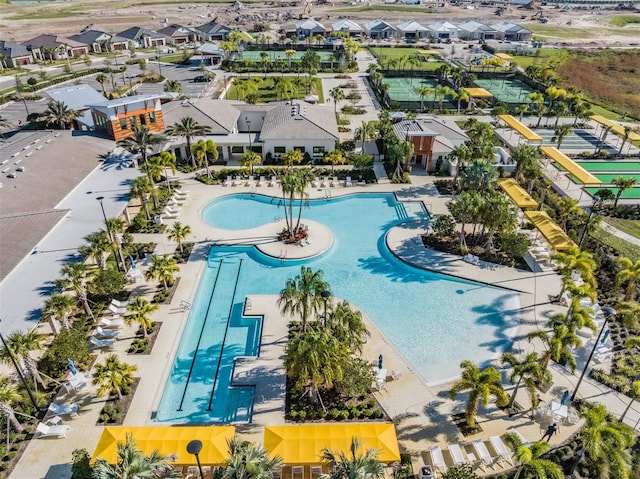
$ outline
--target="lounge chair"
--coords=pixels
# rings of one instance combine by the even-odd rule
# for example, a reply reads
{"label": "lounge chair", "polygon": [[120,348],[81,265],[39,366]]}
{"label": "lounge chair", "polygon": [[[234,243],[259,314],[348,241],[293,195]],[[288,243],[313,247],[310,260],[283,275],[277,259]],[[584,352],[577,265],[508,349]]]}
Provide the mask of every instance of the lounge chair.
{"label": "lounge chair", "polygon": [[272,176],[270,181],[269,182],[269,186],[274,187],[277,185],[277,176],[273,175],[275,176]]}
{"label": "lounge chair", "polygon": [[315,177],[313,181],[313,185],[315,188],[319,188],[320,186],[320,181],[318,177]]}
{"label": "lounge chair", "polygon": [[175,190],[174,191],[172,196],[178,199],[186,199],[188,198],[190,193],[189,191]]}
{"label": "lounge chair", "polygon": [[171,214],[178,214],[182,211],[181,208],[175,208],[169,205],[166,205],[164,209],[164,212]]}
{"label": "lounge chair", "polygon": [[57,404],[56,402],[52,402],[49,407],[48,410],[58,416],[63,415],[69,415],[77,412],[79,407],[77,404],[61,405]]}
{"label": "lounge chair", "polygon": [[489,452],[486,446],[482,440],[478,439],[473,441],[472,444],[478,458],[481,462],[481,466],[484,471],[486,471],[486,466],[493,467],[494,463],[494,459]]}
{"label": "lounge chair", "polygon": [[436,445],[429,448],[429,452],[430,454],[433,467],[437,470],[442,474],[446,473],[447,468],[442,452],[439,446]]}
{"label": "lounge chair", "polygon": [[347,176],[345,181],[345,185],[346,187],[350,187],[353,186],[351,177]]}
{"label": "lounge chair", "polygon": [[489,440],[494,450],[498,456],[498,462],[503,460],[508,462],[513,467],[513,461],[510,453],[508,449],[502,440],[499,436],[491,436]]}
{"label": "lounge chair", "polygon": [[163,218],[166,219],[175,219],[179,217],[179,213],[177,212],[170,212],[164,211],[162,215]]}
{"label": "lounge chair", "polygon": [[94,346],[98,348],[111,347],[115,344],[116,340],[117,339],[100,339],[94,336],[91,336],[89,340],[90,343]]}
{"label": "lounge chair", "polygon": [[125,323],[124,320],[118,317],[115,317],[110,319],[108,318],[102,318],[99,323],[104,329],[117,328],[124,326]]}
{"label": "lounge chair", "polygon": [[467,463],[465,455],[462,450],[458,444],[453,444],[448,446],[448,450],[452,458],[454,466],[458,466],[463,465]]}
{"label": "lounge chair", "polygon": [[36,428],[37,433],[39,433],[38,437],[44,438],[45,437],[66,437],[66,433],[71,427],[67,425],[61,425],[49,426],[41,422],[39,422]]}
{"label": "lounge chair", "polygon": [[251,187],[255,185],[254,175],[250,175],[248,181],[246,182],[246,186]]}
{"label": "lounge chair", "polygon": [[168,205],[171,207],[184,205],[183,204],[186,202],[187,198],[185,197],[176,197],[174,196],[169,199]]}
{"label": "lounge chair", "polygon": [[228,175],[226,179],[222,184],[222,186],[231,186],[233,185],[233,181],[232,176]]}
{"label": "lounge chair", "polygon": [[327,188],[331,185],[330,184],[328,177],[324,176],[326,177],[323,177],[321,184],[322,187]]}
{"label": "lounge chair", "polygon": [[340,183],[337,177],[334,176],[332,179],[331,183],[332,187],[339,187],[340,185]]}
{"label": "lounge chair", "polygon": [[118,329],[114,329],[106,330],[98,326],[96,329],[96,334],[102,338],[114,338],[119,335],[120,331]]}
{"label": "lounge chair", "polygon": [[265,176],[260,176],[259,180],[258,181],[257,186],[260,187],[264,185],[265,181]]}
{"label": "lounge chair", "polygon": [[79,391],[86,387],[88,383],[87,377],[81,372],[77,372],[76,374],[70,374],[67,379],[67,381],[64,385],[67,392],[74,391]]}
{"label": "lounge chair", "polygon": [[122,315],[126,316],[132,313],[125,307],[120,308],[113,305],[113,304],[109,304],[108,309],[115,315]]}
{"label": "lounge chair", "polygon": [[236,176],[234,182],[233,181],[233,186],[240,186],[243,182],[241,176]]}

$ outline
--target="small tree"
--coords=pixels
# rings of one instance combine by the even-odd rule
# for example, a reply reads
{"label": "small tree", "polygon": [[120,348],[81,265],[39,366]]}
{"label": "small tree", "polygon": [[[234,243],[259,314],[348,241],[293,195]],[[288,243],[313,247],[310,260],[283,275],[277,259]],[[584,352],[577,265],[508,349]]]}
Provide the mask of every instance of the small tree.
{"label": "small tree", "polygon": [[455,232],[456,223],[454,219],[451,215],[438,215],[432,227],[433,235],[442,238],[448,238],[453,236]]}
{"label": "small tree", "polygon": [[137,370],[137,366],[128,364],[120,361],[117,354],[112,354],[108,356],[103,364],[96,364],[93,376],[93,384],[98,386],[97,392],[99,396],[106,394],[110,395],[115,394],[119,400],[123,400],[123,395],[122,391],[133,383],[134,378],[132,373]]}
{"label": "small tree", "polygon": [[169,240],[175,241],[178,245],[179,249],[182,254],[183,251],[183,245],[182,243],[187,236],[191,233],[191,228],[188,224],[183,226],[180,221],[176,221],[172,228],[167,229],[167,236]]}

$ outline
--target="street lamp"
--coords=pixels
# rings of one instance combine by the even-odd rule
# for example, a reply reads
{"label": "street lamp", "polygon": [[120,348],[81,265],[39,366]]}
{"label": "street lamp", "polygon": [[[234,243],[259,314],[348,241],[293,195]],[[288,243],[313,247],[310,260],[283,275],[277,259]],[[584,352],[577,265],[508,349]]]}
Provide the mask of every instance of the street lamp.
{"label": "street lamp", "polygon": [[158,46],[158,44],[156,41],[156,59],[158,64],[159,74],[161,77],[162,75],[160,59],[160,54]]}
{"label": "street lamp", "polygon": [[584,240],[593,214],[599,204],[601,200],[600,196],[594,195],[592,204],[589,213],[579,240],[578,247],[581,248]]}
{"label": "street lamp", "polygon": [[327,302],[328,300],[331,296],[331,292],[327,290],[323,290],[320,294],[323,299],[324,303],[324,314],[323,319],[324,327],[326,327],[327,321]]}
{"label": "street lamp", "polygon": [[204,478],[204,474],[202,468],[199,457],[199,453],[201,452],[203,446],[200,440],[195,439],[189,442],[186,449],[189,454],[193,454],[195,456],[197,464],[199,470],[200,478]]}
{"label": "street lamp", "polygon": [[9,348],[3,336],[0,331],[0,339],[4,348],[9,356],[15,368],[17,373],[27,392],[29,396],[31,402],[36,410],[38,410],[38,406],[29,387],[23,374],[17,362],[12,350]]}
{"label": "street lamp", "polygon": [[252,151],[252,146],[251,127],[251,121],[249,120],[245,117],[245,119],[247,126],[249,137],[249,151]]}
{"label": "street lamp", "polygon": [[[99,201],[103,217],[107,230],[110,241],[115,241],[110,228],[109,223],[107,219],[103,204],[104,196],[100,196],[95,198]],[[115,257],[116,265],[119,272],[120,270],[120,264],[118,258],[117,251]]]}
{"label": "street lamp", "polygon": [[573,403],[574,400],[579,388],[584,377],[590,362],[600,342],[601,337],[607,324],[609,319],[617,314],[616,310],[610,307],[601,308],[604,312],[605,317],[604,322],[599,332],[596,340],[586,362],[577,384],[573,393],[570,398]]}

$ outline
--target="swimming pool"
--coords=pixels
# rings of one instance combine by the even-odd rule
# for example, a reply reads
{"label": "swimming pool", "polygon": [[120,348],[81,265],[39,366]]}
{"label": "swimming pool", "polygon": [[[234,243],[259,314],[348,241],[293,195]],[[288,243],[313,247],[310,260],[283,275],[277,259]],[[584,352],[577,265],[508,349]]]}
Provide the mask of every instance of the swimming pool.
{"label": "swimming pool", "polygon": [[[322,223],[330,228],[334,235],[334,246],[321,256],[305,261],[281,263],[278,259],[267,257],[252,247],[213,247],[198,290],[156,418],[160,421],[189,422],[225,422],[251,420],[252,391],[240,388],[229,388],[234,357],[255,354],[260,335],[260,319],[241,317],[244,298],[250,294],[278,294],[287,279],[299,273],[301,262],[314,269],[322,269],[334,296],[346,299],[364,311],[427,383],[435,384],[450,380],[459,374],[459,363],[465,358],[484,364],[501,353],[510,342],[519,321],[519,298],[514,292],[433,273],[408,266],[390,253],[386,247],[385,236],[391,227],[409,220],[426,219],[427,213],[420,202],[398,202],[393,194],[358,194],[327,200],[312,200],[303,210],[303,218]],[[272,221],[283,213],[279,200],[259,195],[240,194],[220,198],[205,207],[202,214],[204,221],[217,228],[234,229],[252,228]]]}

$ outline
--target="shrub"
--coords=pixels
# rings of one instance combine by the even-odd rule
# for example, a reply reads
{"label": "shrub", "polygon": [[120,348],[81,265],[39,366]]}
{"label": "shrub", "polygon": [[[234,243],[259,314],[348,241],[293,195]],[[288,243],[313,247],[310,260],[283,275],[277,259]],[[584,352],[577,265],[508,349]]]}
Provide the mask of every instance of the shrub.
{"label": "shrub", "polygon": [[146,338],[142,339],[138,338],[139,339],[134,339],[129,350],[130,353],[135,354],[139,354],[143,353],[147,351],[150,345],[150,339]]}
{"label": "shrub", "polygon": [[454,236],[456,223],[452,216],[447,214],[442,215],[438,215],[433,225],[433,235],[442,238],[450,237]]}
{"label": "shrub", "polygon": [[123,405],[106,404],[104,407],[100,416],[100,423],[115,423],[120,421],[122,415],[123,409]]}
{"label": "shrub", "polygon": [[70,329],[60,331],[54,338],[51,344],[44,354],[39,363],[39,368],[41,372],[55,378],[60,377],[68,371],[67,359],[72,359],[78,367],[84,366],[88,365],[90,358],[88,350],[87,336],[88,328],[84,320],[76,320]]}
{"label": "shrub", "polygon": [[72,460],[73,462],[71,471],[72,473],[72,479],[92,479],[92,469],[90,465],[90,456],[86,449],[75,449],[72,454]]}

